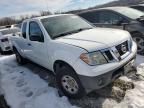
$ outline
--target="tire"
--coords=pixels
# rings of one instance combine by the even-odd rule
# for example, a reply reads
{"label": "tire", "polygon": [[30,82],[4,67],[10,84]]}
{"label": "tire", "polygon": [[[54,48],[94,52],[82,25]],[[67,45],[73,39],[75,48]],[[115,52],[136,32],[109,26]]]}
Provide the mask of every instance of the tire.
{"label": "tire", "polygon": [[133,33],[135,34],[132,34],[133,39],[137,44],[138,48],[137,53],[141,55],[144,55],[144,36],[142,34],[138,33]]}
{"label": "tire", "polygon": [[[60,68],[56,70],[56,78],[57,84],[59,88],[63,93],[65,95],[69,97],[70,98],[81,98],[86,95],[85,89],[83,87],[78,77],[74,71],[70,66],[65,65]],[[68,84],[69,83],[71,84]]]}
{"label": "tire", "polygon": [[26,59],[21,56],[17,50],[14,51],[14,52],[16,56],[16,60],[19,65],[23,65],[26,64]]}

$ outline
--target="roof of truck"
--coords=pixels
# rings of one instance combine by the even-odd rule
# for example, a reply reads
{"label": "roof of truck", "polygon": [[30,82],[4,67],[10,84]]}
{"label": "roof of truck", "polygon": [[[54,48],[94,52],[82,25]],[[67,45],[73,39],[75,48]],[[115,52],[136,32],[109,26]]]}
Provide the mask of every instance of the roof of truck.
{"label": "roof of truck", "polygon": [[57,14],[55,15],[51,15],[38,17],[32,18],[33,19],[41,20],[41,19],[53,17],[59,16],[72,15],[74,14]]}

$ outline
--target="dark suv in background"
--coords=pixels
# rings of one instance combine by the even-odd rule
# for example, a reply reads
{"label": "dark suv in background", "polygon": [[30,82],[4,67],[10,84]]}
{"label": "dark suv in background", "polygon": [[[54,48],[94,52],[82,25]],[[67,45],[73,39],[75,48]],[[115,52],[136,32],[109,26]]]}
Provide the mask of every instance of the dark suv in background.
{"label": "dark suv in background", "polygon": [[132,8],[133,8],[144,12],[144,4],[137,4],[139,5],[133,5],[129,7]]}
{"label": "dark suv in background", "polygon": [[142,11],[138,11],[138,10],[126,7],[106,7],[108,8],[103,8],[99,9],[91,10],[79,13],[78,15],[82,17],[92,23],[98,27],[103,27],[112,28],[123,29],[129,31],[133,38],[136,42],[138,46],[138,54],[144,55],[144,13]]}

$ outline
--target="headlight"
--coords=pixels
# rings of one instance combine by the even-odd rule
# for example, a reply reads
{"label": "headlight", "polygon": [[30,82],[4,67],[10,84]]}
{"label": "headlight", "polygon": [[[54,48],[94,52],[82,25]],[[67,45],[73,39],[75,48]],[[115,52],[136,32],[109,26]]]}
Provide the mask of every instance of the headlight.
{"label": "headlight", "polygon": [[88,53],[84,53],[80,55],[80,59],[84,61],[86,63],[90,65],[98,65],[107,63],[107,61],[101,52],[97,51],[97,52]]}

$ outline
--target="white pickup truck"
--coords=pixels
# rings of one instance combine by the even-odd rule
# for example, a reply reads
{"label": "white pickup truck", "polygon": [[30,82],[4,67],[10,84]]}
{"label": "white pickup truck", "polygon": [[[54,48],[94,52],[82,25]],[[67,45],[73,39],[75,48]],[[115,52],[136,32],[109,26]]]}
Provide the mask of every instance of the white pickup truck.
{"label": "white pickup truck", "polygon": [[83,96],[87,93],[95,89],[101,88],[105,86],[120,76],[126,73],[127,68],[132,66],[135,58],[136,57],[137,47],[136,43],[133,41],[130,35],[127,31],[105,28],[98,28],[93,26],[89,23],[83,19],[75,15],[69,14],[65,14],[61,15],[52,15],[48,16],[29,19],[24,21],[22,25],[21,31],[22,33],[20,37],[12,37],[13,50],[16,55],[17,62],[21,64],[25,63],[25,60],[28,59],[54,72],[56,76],[57,85],[63,92],[66,95],[73,98],[79,98]]}

